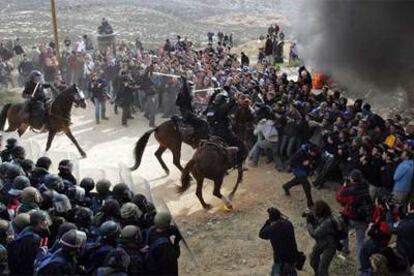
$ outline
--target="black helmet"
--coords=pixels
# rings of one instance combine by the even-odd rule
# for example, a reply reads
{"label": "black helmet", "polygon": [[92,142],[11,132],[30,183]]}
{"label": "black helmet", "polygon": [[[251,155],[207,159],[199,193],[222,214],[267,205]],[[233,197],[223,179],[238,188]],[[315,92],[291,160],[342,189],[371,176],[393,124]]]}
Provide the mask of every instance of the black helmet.
{"label": "black helmet", "polygon": [[56,212],[62,214],[67,212],[73,208],[69,199],[65,194],[61,194],[54,192],[53,193],[53,199],[52,197],[53,206]]}
{"label": "black helmet", "polygon": [[26,154],[26,153],[25,149],[21,146],[15,146],[12,151],[12,154],[15,158],[19,158],[24,159],[24,158]]}
{"label": "black helmet", "polygon": [[63,182],[62,178],[57,175],[53,174],[49,174],[45,177],[44,182],[45,186],[49,189],[56,190],[62,189],[60,188],[63,187]]}
{"label": "black helmet", "polygon": [[22,161],[21,164],[22,169],[27,172],[32,172],[34,168],[34,164],[32,160],[28,159],[26,159]]}
{"label": "black helmet", "polygon": [[112,191],[113,197],[119,201],[120,202],[127,202],[131,200],[132,198],[131,192],[129,188],[126,184],[122,183],[119,183],[114,186]]}
{"label": "black helmet", "polygon": [[36,167],[45,168],[43,169],[49,170],[50,167],[52,162],[50,158],[46,157],[41,157],[37,160],[36,165]]}
{"label": "black helmet", "polygon": [[228,96],[223,93],[220,93],[216,95],[213,101],[214,104],[218,105],[222,104],[226,102],[228,98]]}
{"label": "black helmet", "polygon": [[44,81],[43,80],[43,75],[40,71],[36,70],[34,70],[30,73],[29,78],[29,80],[32,82],[36,83]]}
{"label": "black helmet", "polygon": [[148,203],[147,198],[142,194],[137,194],[133,196],[132,202],[137,205],[140,210],[144,213],[147,211],[147,207]]}
{"label": "black helmet", "polygon": [[100,179],[96,184],[96,189],[99,194],[107,194],[109,191],[111,184],[111,182],[109,180],[105,179]]}
{"label": "black helmet", "polygon": [[139,244],[142,242],[142,236],[141,231],[139,227],[134,225],[127,225],[121,230],[121,234],[120,234],[122,242],[123,241],[129,241]]}
{"label": "black helmet", "polygon": [[81,187],[76,185],[71,185],[67,190],[67,195],[72,202],[80,203],[84,201],[85,197],[85,192],[84,188]]}
{"label": "black helmet", "polygon": [[21,175],[21,168],[19,166],[15,165],[11,165],[8,169],[6,173],[7,178],[11,180],[15,180],[13,179],[20,175]]}
{"label": "black helmet", "polygon": [[18,176],[13,180],[13,184],[12,188],[8,193],[12,196],[19,196],[25,188],[30,186],[30,179],[25,176]]}
{"label": "black helmet", "polygon": [[44,221],[48,222],[48,225],[52,224],[51,223],[50,217],[48,215],[45,211],[40,210],[36,210],[30,213],[30,225],[32,226],[36,226],[40,223]]}
{"label": "black helmet", "polygon": [[6,177],[7,173],[7,172],[10,168],[13,165],[8,162],[3,162],[5,163],[0,164],[0,177]]}
{"label": "black helmet", "polygon": [[120,228],[119,224],[114,221],[110,220],[105,222],[99,227],[99,233],[101,237],[105,239],[109,239],[113,238],[114,239],[118,238],[118,237],[120,233]]}
{"label": "black helmet", "polygon": [[92,223],[93,215],[92,211],[88,208],[84,207],[79,207],[81,208],[76,209],[73,219],[74,223],[80,227],[84,227],[88,228],[91,224]]}
{"label": "black helmet", "polygon": [[89,177],[85,177],[87,178],[83,178],[80,183],[80,187],[84,188],[85,192],[88,193],[94,189],[95,187],[95,183],[93,179]]}
{"label": "black helmet", "polygon": [[120,215],[120,205],[118,201],[114,199],[108,199],[110,200],[106,200],[103,205],[101,211],[108,217],[119,217]]}
{"label": "black helmet", "polygon": [[6,142],[7,143],[6,146],[7,149],[10,149],[16,146],[17,142],[17,139],[13,138],[8,138]]}
{"label": "black helmet", "polygon": [[64,249],[72,248],[75,249],[81,248],[84,243],[86,242],[87,238],[86,233],[82,231],[74,229],[72,229],[64,234],[60,240],[60,242],[63,246]]}
{"label": "black helmet", "polygon": [[65,160],[60,161],[58,166],[58,170],[60,171],[67,172],[72,172],[73,166],[72,162],[69,160],[65,159]]}

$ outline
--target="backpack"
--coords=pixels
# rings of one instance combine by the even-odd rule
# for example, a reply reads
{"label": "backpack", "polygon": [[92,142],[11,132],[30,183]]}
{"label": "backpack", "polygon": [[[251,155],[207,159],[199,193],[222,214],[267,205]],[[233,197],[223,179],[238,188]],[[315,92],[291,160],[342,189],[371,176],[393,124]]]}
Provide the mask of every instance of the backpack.
{"label": "backpack", "polygon": [[348,237],[348,223],[344,217],[342,215],[338,214],[333,214],[330,219],[332,223],[334,232],[333,235],[335,238],[337,244],[336,247],[337,250],[342,250],[343,244],[340,242]]}
{"label": "backpack", "polygon": [[368,194],[364,194],[359,196],[354,204],[352,204],[352,219],[356,221],[365,222],[369,222],[371,218],[372,212],[372,202],[371,198]]}
{"label": "backpack", "polygon": [[56,254],[62,251],[58,250],[53,253],[49,251],[40,250],[34,262],[34,276],[38,275],[41,270],[51,263],[67,264],[65,257],[59,256]]}

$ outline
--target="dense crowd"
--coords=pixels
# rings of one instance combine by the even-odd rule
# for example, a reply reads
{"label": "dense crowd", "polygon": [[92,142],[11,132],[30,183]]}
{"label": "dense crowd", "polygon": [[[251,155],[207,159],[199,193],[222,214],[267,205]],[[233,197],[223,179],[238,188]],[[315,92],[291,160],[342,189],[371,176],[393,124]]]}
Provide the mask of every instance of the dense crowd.
{"label": "dense crowd", "polygon": [[90,178],[76,179],[72,173],[72,163],[68,160],[62,160],[59,164],[57,175],[49,170],[52,161],[46,157],[41,157],[35,162],[25,158],[25,149],[17,144],[15,138],[10,138],[1,153],[0,179],[0,274],[5,275],[168,275],[178,275],[177,260],[180,254],[179,244],[181,236],[177,228],[171,225],[171,214],[163,212],[157,212],[152,203],[142,194],[134,194],[130,188],[123,183],[113,184],[104,178],[96,182]]}
{"label": "dense crowd", "polygon": [[[273,65],[282,57],[283,35],[278,26],[269,28],[265,48],[259,53],[260,71],[251,65],[248,56],[242,53],[240,58],[232,52],[232,43],[220,33],[218,41],[214,41],[214,35],[209,32],[207,47],[195,50],[192,42],[178,35],[175,44],[168,39],[159,49],[145,50],[138,38],[134,45],[125,42],[97,50],[86,35],[73,44],[68,38],[58,66],[54,61],[54,45],[40,49],[28,68],[38,68],[44,73],[46,81],[53,82],[56,88],[63,83],[78,83],[89,95],[96,107],[96,122],[106,118],[105,105],[108,100],[123,108],[122,124],[126,125],[135,109],[141,109],[149,120],[150,127],[155,125],[155,114],[160,110],[166,118],[176,113],[175,100],[179,91],[191,84],[197,92],[193,94],[193,103],[215,104],[215,96],[224,100],[224,104],[247,99],[253,112],[266,110],[266,114],[256,125],[249,155],[249,165],[258,166],[261,156],[266,156],[269,163],[273,162],[278,171],[292,173],[293,179],[282,186],[286,196],[290,196],[290,189],[298,184],[303,186],[309,211],[305,215],[309,234],[316,242],[310,257],[310,263],[316,275],[328,275],[329,266],[336,252],[350,254],[348,232],[354,227],[356,235],[356,250],[355,255],[360,275],[388,275],[392,273],[407,275],[414,261],[414,227],[413,174],[414,134],[407,121],[399,116],[384,118],[374,112],[369,104],[360,99],[352,101],[339,92],[325,85],[320,92],[313,91],[312,73],[303,66],[299,68],[296,81],[289,79],[286,73],[278,73]],[[123,238],[119,234],[119,225],[127,227],[131,217],[123,217],[125,209],[132,210],[137,233],[134,238],[140,239],[138,252],[147,245],[151,248],[151,231],[152,220],[146,221],[153,211],[140,195],[133,196],[125,185],[117,184],[109,193],[107,180],[96,183],[97,193],[92,193],[92,185],[84,188],[83,202],[76,197],[78,189],[91,180],[82,180],[80,186],[67,179],[54,176],[36,178],[36,172],[49,169],[40,162],[32,172],[28,161],[13,152],[11,165],[2,165],[5,171],[3,176],[4,205],[8,206],[11,201],[16,208],[4,222],[5,228],[20,216],[20,209],[47,209],[52,218],[62,222],[64,218],[86,234],[86,247],[78,243],[74,247],[59,231],[59,222],[53,224],[48,241],[55,241],[62,253],[69,251],[79,257],[79,267],[86,266],[87,271],[109,265],[111,258],[99,258],[99,265],[84,258],[84,248],[104,242],[107,250],[120,258]],[[302,256],[298,251],[292,225],[276,208],[269,210],[269,219],[260,232],[260,237],[271,240],[275,251],[272,275],[296,275],[296,267]],[[324,201],[313,201],[311,188],[323,189],[330,180],[341,183],[336,198],[343,207],[338,216]],[[37,211],[30,214],[30,234],[39,236],[39,248],[46,219]],[[156,219],[155,233],[173,234],[178,236],[175,243],[165,246],[177,257],[179,234],[171,230],[168,219],[161,223]],[[90,223],[87,227],[77,224],[75,210],[88,210]],[[53,205],[63,201],[52,198],[66,198],[75,207],[67,214]],[[26,189],[32,192],[33,201],[20,203],[23,195],[29,194]],[[116,230],[113,235],[105,235],[108,227],[107,219]],[[6,239],[3,247],[19,246],[19,242],[10,242]],[[392,234],[397,236],[396,246],[389,246]],[[25,183],[31,187],[23,188],[21,173],[26,175]],[[15,190],[24,190],[18,197],[12,195]],[[33,272],[33,253],[28,262]],[[71,231],[77,240],[80,232]],[[19,261],[9,257],[9,264]],[[290,56],[297,59],[297,54],[291,51]],[[312,185],[308,178],[315,176]],[[101,202],[97,208],[94,202]]]}

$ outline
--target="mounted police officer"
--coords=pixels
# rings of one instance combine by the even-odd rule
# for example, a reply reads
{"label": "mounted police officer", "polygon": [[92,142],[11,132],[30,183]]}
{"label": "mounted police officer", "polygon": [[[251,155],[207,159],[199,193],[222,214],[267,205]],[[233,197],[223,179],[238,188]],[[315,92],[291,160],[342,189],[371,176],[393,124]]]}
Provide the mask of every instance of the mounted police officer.
{"label": "mounted police officer", "polygon": [[183,75],[181,78],[181,88],[176,100],[176,104],[179,108],[181,115],[184,120],[184,122],[189,124],[194,127],[194,133],[201,138],[205,139],[208,138],[208,124],[203,120],[196,115],[193,108],[192,103],[193,98],[191,93],[191,89],[194,84],[190,81],[188,81]]}
{"label": "mounted police officer", "polygon": [[236,103],[235,99],[229,97],[227,91],[217,91],[213,94],[206,112],[208,122],[210,126],[210,130],[212,135],[222,138],[229,146],[236,146],[239,150],[237,156],[237,161],[241,161],[245,158],[247,154],[247,150],[244,144],[234,133],[232,129],[230,120],[229,115]]}
{"label": "mounted police officer", "polygon": [[29,76],[29,80],[26,82],[25,87],[22,93],[23,98],[28,99],[28,103],[25,108],[25,112],[24,116],[27,121],[35,119],[36,124],[40,128],[44,129],[45,125],[47,121],[48,113],[48,109],[47,104],[48,98],[45,91],[46,88],[51,88],[50,84],[44,84],[44,78],[41,72],[36,70],[31,72]]}

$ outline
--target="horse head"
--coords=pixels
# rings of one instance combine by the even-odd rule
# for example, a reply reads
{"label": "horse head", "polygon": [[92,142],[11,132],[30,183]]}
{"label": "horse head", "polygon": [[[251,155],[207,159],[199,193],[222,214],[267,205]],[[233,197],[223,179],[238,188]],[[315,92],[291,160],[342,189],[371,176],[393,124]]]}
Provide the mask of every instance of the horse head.
{"label": "horse head", "polygon": [[85,108],[86,108],[86,105],[85,96],[82,90],[79,89],[76,84],[73,84],[72,86],[68,88],[68,91],[70,98],[75,105],[76,107]]}

